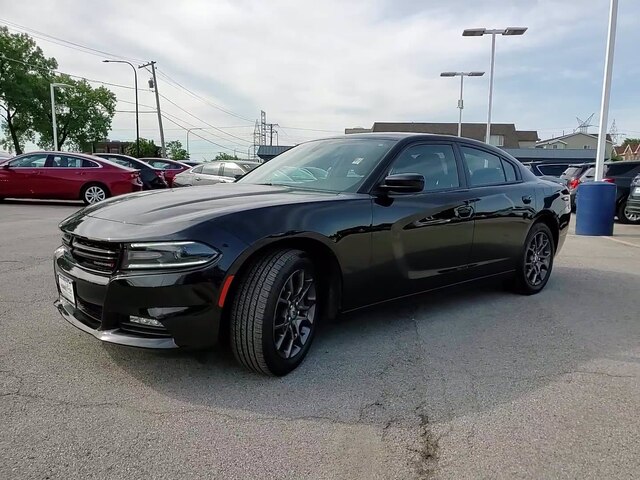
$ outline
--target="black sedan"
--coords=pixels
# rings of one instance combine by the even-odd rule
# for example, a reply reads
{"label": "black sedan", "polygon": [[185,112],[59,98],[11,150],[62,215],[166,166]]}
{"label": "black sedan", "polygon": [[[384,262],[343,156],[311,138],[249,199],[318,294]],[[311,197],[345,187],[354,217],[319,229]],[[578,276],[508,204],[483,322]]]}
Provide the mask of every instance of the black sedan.
{"label": "black sedan", "polygon": [[113,162],[126,167],[139,170],[140,172],[140,178],[143,184],[143,190],[162,189],[168,187],[165,177],[164,171],[162,169],[156,168],[143,161],[126,155],[109,153],[95,153],[94,156],[112,161]]}
{"label": "black sedan", "polygon": [[556,183],[539,180],[510,155],[486,144],[458,137],[402,134],[366,134],[313,141],[297,146],[252,171],[235,183],[140,193],[110,199],[75,213],[61,223],[62,245],[55,251],[54,266],[59,299],[56,304],[64,319],[100,340],[124,345],[154,348],[205,347],[227,338],[238,360],[246,367],[262,374],[283,375],[294,369],[306,356],[319,323],[340,313],[454,284],[506,275],[517,292],[534,295],[545,287],[552,271],[554,257],[564,242],[571,214],[568,189]]}

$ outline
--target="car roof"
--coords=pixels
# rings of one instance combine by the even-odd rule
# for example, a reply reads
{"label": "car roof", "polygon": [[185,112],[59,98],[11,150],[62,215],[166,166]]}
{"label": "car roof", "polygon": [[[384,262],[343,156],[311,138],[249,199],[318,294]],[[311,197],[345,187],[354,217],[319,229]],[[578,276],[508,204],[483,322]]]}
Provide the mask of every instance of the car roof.
{"label": "car roof", "polygon": [[157,157],[144,157],[139,159],[146,162],[153,160],[154,161],[163,161],[188,167],[190,165],[188,165],[176,160],[169,159]]}

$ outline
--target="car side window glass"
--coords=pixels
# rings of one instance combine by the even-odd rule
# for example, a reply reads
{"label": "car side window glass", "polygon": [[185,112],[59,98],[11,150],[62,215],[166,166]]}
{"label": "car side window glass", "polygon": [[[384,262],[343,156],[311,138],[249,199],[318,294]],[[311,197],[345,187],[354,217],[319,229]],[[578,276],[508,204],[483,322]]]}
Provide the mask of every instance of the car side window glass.
{"label": "car side window glass", "polygon": [[394,174],[409,173],[420,174],[424,176],[425,182],[423,191],[432,191],[455,188],[460,186],[456,162],[452,145],[436,145],[422,144],[408,147],[396,158],[388,174]]}
{"label": "car side window glass", "polygon": [[111,157],[108,159],[112,162],[122,166],[128,167],[132,167],[132,166],[128,160],[118,157]]}
{"label": "car side window glass", "polygon": [[243,175],[244,173],[242,169],[237,165],[232,163],[228,163],[226,164],[225,165],[225,176],[230,177],[234,177],[237,175]]}
{"label": "car side window glass", "polygon": [[517,180],[516,169],[515,171],[515,166],[509,162],[503,159],[502,160],[502,165],[505,173],[506,181],[509,182],[514,182]]}
{"label": "car side window glass", "polygon": [[83,159],[62,155],[53,155],[50,163],[50,167],[57,168],[81,168],[82,166]]}
{"label": "car side window glass", "polygon": [[44,167],[48,155],[30,155],[25,157],[24,157],[10,161],[9,164],[12,168],[35,168]]}
{"label": "car side window glass", "polygon": [[192,173],[198,174],[202,172],[203,168],[203,166],[199,166],[192,169],[191,172]]}
{"label": "car side window glass", "polygon": [[479,186],[499,184],[507,182],[501,159],[496,155],[475,148],[463,146],[461,149],[470,174],[470,186]]}
{"label": "car side window glass", "polygon": [[99,164],[96,164],[98,163],[86,159],[82,159],[82,168],[99,168]]}
{"label": "car side window glass", "polygon": [[202,171],[203,174],[214,175],[218,175],[219,170],[220,168],[220,164],[208,164],[203,166]]}

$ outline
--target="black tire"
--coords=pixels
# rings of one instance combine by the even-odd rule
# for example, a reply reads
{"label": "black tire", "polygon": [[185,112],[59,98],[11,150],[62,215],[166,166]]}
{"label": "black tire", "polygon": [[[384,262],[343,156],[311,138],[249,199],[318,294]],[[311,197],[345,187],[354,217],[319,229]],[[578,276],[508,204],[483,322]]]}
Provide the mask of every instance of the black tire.
{"label": "black tire", "polygon": [[[552,271],[555,252],[555,246],[552,233],[547,225],[543,223],[535,223],[531,228],[526,238],[522,253],[518,261],[515,276],[515,292],[525,295],[531,295],[536,294],[543,290],[549,279]],[[544,251],[545,261],[537,261],[543,257]],[[537,255],[532,252],[535,250],[539,252]],[[541,242],[542,239],[548,243]]]}
{"label": "black tire", "polygon": [[[230,314],[231,346],[237,360],[247,368],[261,374],[277,376],[283,376],[295,369],[305,358],[314,337],[321,311],[321,304],[318,300],[319,288],[314,266],[304,251],[289,249],[273,252],[257,260],[243,276],[234,297]],[[303,284],[299,294],[308,297],[305,302],[295,300],[291,294],[289,304],[283,297],[294,290],[293,278]],[[292,320],[294,314],[297,320]]]}
{"label": "black tire", "polygon": [[617,210],[617,217],[619,222],[623,224],[633,224],[635,225],[640,224],[640,217],[632,214],[631,215],[626,211],[627,203],[626,199],[619,203]]}
{"label": "black tire", "polygon": [[103,185],[94,183],[86,184],[82,189],[81,194],[81,200],[87,205],[93,204],[110,197],[110,194],[107,188]]}

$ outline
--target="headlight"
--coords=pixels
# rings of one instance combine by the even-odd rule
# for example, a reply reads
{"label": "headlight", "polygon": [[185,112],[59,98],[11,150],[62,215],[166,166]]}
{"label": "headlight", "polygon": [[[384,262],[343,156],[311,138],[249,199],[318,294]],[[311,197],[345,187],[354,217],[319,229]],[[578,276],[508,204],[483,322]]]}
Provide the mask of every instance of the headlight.
{"label": "headlight", "polygon": [[210,262],[219,256],[220,252],[207,245],[201,243],[190,241],[181,241],[177,242],[159,242],[137,243],[127,244],[125,248],[122,267],[124,269],[150,269],[187,267],[201,265]]}

